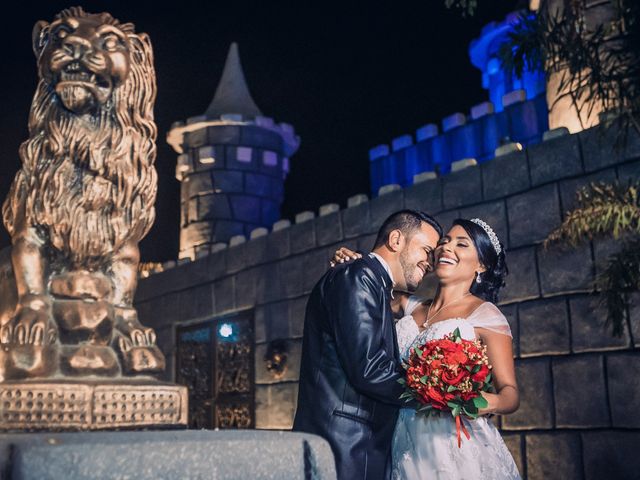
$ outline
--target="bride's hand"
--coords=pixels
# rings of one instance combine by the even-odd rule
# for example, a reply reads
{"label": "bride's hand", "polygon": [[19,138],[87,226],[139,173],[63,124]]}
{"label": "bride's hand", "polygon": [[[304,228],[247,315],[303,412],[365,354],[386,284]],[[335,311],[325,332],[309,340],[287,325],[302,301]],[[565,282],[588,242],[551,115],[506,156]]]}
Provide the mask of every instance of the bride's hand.
{"label": "bride's hand", "polygon": [[487,415],[494,414],[497,409],[499,398],[497,394],[485,392],[481,392],[483,397],[487,400],[488,404],[487,408],[482,408],[478,410],[479,415]]}
{"label": "bride's hand", "polygon": [[340,247],[335,253],[333,258],[330,262],[331,267],[333,267],[339,263],[343,263],[363,257],[362,255],[345,247]]}

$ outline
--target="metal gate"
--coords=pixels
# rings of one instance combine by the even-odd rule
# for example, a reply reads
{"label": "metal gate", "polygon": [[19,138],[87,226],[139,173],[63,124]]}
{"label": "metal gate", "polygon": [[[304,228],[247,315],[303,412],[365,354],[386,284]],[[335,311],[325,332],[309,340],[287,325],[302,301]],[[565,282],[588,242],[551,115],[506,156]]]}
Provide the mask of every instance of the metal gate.
{"label": "metal gate", "polygon": [[255,427],[254,372],[254,310],[248,310],[229,315],[215,318],[196,324],[177,327],[176,382],[189,388],[189,428],[251,428]]}

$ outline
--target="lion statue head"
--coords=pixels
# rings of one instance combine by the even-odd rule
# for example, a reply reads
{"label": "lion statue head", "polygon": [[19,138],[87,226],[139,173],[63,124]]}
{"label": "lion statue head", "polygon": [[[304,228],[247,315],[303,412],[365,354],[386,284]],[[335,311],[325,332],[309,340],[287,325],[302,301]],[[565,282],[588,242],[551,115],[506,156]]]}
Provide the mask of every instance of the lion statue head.
{"label": "lion statue head", "polygon": [[147,35],[135,33],[133,24],[120,22],[107,13],[91,14],[78,7],[61,11],[52,23],[40,21],[34,26],[33,47],[37,60],[39,81],[29,115],[29,138],[19,147],[22,165],[3,208],[3,220],[12,237],[19,230],[33,227],[61,254],[75,264],[100,264],[127,241],[138,241],[146,235],[154,220],[157,174],[154,168],[157,130],[152,116],[156,90],[152,48]]}

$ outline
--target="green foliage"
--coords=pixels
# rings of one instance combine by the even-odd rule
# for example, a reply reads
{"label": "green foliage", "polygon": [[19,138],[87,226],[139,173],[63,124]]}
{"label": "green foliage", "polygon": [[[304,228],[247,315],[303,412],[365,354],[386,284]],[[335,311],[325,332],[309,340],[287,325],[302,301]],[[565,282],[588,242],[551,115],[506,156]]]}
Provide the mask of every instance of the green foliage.
{"label": "green foliage", "polygon": [[623,326],[628,315],[630,293],[640,290],[640,237],[635,237],[625,242],[621,251],[608,257],[606,268],[598,275],[597,287],[601,294],[601,301],[608,311],[607,324],[611,325],[614,335],[619,336],[623,335]]}
{"label": "green foliage", "polygon": [[599,235],[612,234],[617,239],[624,233],[640,233],[640,202],[639,193],[640,183],[636,182],[624,186],[616,182],[612,184],[598,183],[593,183],[577,191],[576,198],[577,207],[568,213],[563,223],[549,235],[545,242],[546,247],[552,242],[561,242],[574,246],[585,240],[589,240]]}
{"label": "green foliage", "polygon": [[609,257],[606,266],[598,275],[596,281],[596,290],[600,292],[601,301],[607,310],[607,325],[611,325],[614,335],[619,336],[623,334],[623,326],[628,314],[630,293],[640,290],[640,200],[639,196],[640,182],[635,181],[624,186],[616,182],[612,184],[593,183],[579,190],[576,195],[577,207],[568,213],[562,225],[552,232],[545,241],[545,247],[557,242],[574,246],[583,241],[599,237],[612,236],[616,239],[626,236],[621,251]]}
{"label": "green foliage", "polygon": [[481,396],[473,398],[473,402],[474,406],[479,409],[488,407],[488,401],[483,397]]}
{"label": "green foliage", "polygon": [[543,67],[547,73],[561,72],[556,102],[568,97],[582,118],[588,118],[597,107],[610,114],[603,119],[606,127],[620,120],[621,144],[626,138],[629,128],[633,127],[640,132],[640,56],[638,46],[640,42],[640,3],[636,0],[620,0],[611,3],[616,20],[593,27],[587,25],[584,2],[565,0],[560,8],[548,9],[543,5],[538,15],[523,14],[506,41],[499,50],[499,56],[505,68],[520,77],[526,68],[535,69]]}
{"label": "green foliage", "polygon": [[499,49],[498,56],[504,69],[513,73],[519,78],[521,78],[525,70],[540,70],[544,68],[544,63],[541,48],[543,42],[544,26],[536,15],[521,13],[518,22],[513,26],[513,30],[508,33],[508,41],[501,44]]}

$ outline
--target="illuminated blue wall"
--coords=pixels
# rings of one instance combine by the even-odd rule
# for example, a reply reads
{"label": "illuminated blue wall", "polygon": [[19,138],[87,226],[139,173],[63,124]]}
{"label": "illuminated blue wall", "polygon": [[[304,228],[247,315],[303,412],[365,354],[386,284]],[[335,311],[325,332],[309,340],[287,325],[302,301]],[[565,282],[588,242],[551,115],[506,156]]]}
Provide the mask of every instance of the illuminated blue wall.
{"label": "illuminated blue wall", "polygon": [[502,23],[494,22],[484,27],[479,38],[473,41],[469,49],[469,53],[472,63],[482,71],[483,86],[488,92],[490,102],[473,108],[470,115],[454,115],[442,121],[442,134],[436,125],[425,126],[416,132],[414,145],[412,136],[406,135],[394,140],[391,149],[384,144],[370,150],[370,177],[372,195],[376,195],[380,187],[388,184],[411,185],[415,174],[427,171],[436,171],[442,175],[450,172],[452,162],[466,158],[475,158],[479,163],[493,158],[495,149],[505,141],[518,142],[525,146],[539,142],[548,127],[548,112],[545,96],[545,72],[525,71],[521,80],[503,70],[497,56],[500,44],[506,40],[508,33],[520,19],[519,14],[510,14]]}
{"label": "illuminated blue wall", "polygon": [[520,13],[514,13],[507,16],[503,22],[492,22],[483,28],[479,37],[472,42],[469,48],[469,54],[472,64],[482,71],[482,87],[488,90],[489,100],[494,104],[496,112],[503,111],[502,96],[512,91],[521,89],[525,91],[527,99],[532,99],[545,92],[545,76],[543,71],[524,71],[521,79],[509,72],[504,70],[498,57],[498,53],[501,44],[508,40],[508,34],[521,20]]}

